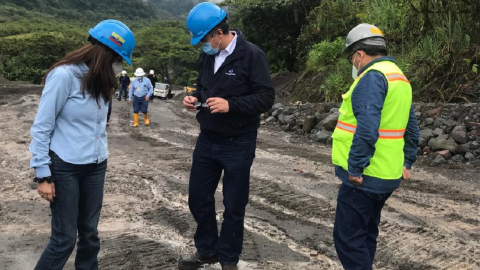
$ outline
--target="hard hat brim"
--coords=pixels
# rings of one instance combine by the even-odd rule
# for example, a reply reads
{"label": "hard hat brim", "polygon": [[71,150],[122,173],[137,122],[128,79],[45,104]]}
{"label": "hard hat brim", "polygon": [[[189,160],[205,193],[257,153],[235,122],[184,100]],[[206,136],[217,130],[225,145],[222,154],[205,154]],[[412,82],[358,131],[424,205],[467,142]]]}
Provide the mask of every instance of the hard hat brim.
{"label": "hard hat brim", "polygon": [[144,72],[142,73],[134,73],[135,76],[143,76],[147,74]]}
{"label": "hard hat brim", "polygon": [[190,40],[191,45],[197,45],[200,41],[205,35],[201,35],[203,36],[194,37],[193,36]]}

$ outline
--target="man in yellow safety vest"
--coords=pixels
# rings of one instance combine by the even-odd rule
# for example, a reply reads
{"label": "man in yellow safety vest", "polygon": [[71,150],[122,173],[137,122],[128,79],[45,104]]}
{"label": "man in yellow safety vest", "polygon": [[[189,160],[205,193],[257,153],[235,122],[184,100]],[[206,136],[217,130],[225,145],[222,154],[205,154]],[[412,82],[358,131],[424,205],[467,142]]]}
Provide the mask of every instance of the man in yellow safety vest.
{"label": "man in yellow safety vest", "polygon": [[419,129],[412,105],[412,90],[409,81],[397,65],[393,57],[389,57],[384,35],[378,27],[368,24],[360,24],[351,30],[346,39],[346,47],[343,53],[353,66],[352,75],[354,82],[348,91],[344,95],[336,128],[332,136],[333,140],[332,158],[336,175],[342,182],[338,195],[333,237],[336,250],[343,267],[347,270],[367,270],[372,269],[376,248],[381,211],[386,201],[395,189],[399,187],[402,178],[407,180],[411,178],[410,168],[417,158],[417,147],[419,140]]}

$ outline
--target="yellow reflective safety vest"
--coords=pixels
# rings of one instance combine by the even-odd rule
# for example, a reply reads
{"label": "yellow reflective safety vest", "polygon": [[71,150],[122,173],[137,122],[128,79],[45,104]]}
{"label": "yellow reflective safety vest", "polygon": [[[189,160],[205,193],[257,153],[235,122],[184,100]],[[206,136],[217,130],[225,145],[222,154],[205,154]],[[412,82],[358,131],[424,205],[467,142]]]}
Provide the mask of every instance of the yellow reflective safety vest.
{"label": "yellow reflective safety vest", "polygon": [[343,101],[339,110],[340,114],[337,124],[332,136],[333,140],[332,157],[332,163],[348,171],[348,159],[350,150],[357,125],[357,121],[353,113],[351,100],[351,96],[356,86],[363,76],[369,71],[374,70],[381,72],[385,77],[388,82],[388,89],[381,114],[381,120],[379,130],[379,138],[375,145],[375,152],[373,156],[370,160],[370,165],[364,169],[363,174],[385,180],[398,180],[402,175],[404,160],[404,134],[409,118],[412,101],[412,91],[410,83],[398,66],[394,62],[388,61],[382,61],[372,65],[359,75],[350,88],[348,92],[342,95]]}

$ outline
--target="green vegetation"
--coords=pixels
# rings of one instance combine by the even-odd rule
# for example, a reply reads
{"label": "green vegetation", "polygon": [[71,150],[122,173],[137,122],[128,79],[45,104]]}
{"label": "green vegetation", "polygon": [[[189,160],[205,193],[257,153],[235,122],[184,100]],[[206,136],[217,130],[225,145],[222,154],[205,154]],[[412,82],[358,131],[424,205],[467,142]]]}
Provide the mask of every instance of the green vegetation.
{"label": "green vegetation", "polygon": [[[478,70],[480,59],[480,1],[476,0],[225,0],[222,4],[228,6],[231,27],[240,29],[248,40],[258,45],[266,52],[272,73],[287,70],[301,73],[294,96],[305,101],[339,101],[351,83],[351,66],[341,55],[345,37],[351,28],[362,22],[372,23],[380,27],[386,35],[390,51],[411,82],[415,100],[432,102],[437,101],[451,102],[480,101],[480,86]],[[137,38],[137,45],[133,57],[134,67],[125,67],[130,75],[139,65],[146,70],[154,69],[161,77],[168,76],[171,82],[184,85],[192,83],[197,75],[196,68],[199,49],[189,45],[189,34],[185,26],[185,16],[194,5],[204,0],[33,0],[0,0],[0,74],[10,80],[21,80],[41,83],[45,70],[67,53],[86,43],[88,29],[100,20],[111,18],[122,20],[133,30]]]}
{"label": "green vegetation", "polygon": [[[147,70],[154,69],[160,77],[168,76],[171,82],[183,85],[191,84],[195,79],[197,74],[196,70],[199,50],[189,44],[189,34],[185,26],[184,18],[189,11],[199,0],[174,1],[170,0],[156,0],[147,5],[140,0],[129,1],[123,0],[105,0],[101,1],[87,0],[0,0],[0,74],[10,80],[29,81],[35,83],[41,83],[46,71],[50,66],[68,53],[87,43],[88,29],[94,26],[96,22],[109,18],[119,19],[127,24],[135,34],[137,41],[137,47],[134,52],[132,67],[125,65],[125,69],[132,75],[135,68],[140,66]],[[162,19],[176,19],[168,21]]]}
{"label": "green vegetation", "polygon": [[308,101],[341,101],[341,93],[346,91],[351,82],[351,66],[341,56],[345,37],[350,29],[361,22],[372,23],[381,28],[386,35],[391,55],[395,56],[399,65],[404,71],[412,84],[415,101],[438,101],[443,102],[480,101],[480,84],[477,72],[480,59],[480,34],[480,1],[473,0],[323,0],[228,0],[224,4],[228,4],[233,13],[231,23],[243,30],[246,37],[266,51],[271,65],[272,72],[284,70],[303,72],[310,76],[302,76],[302,79],[313,78],[317,81],[320,76],[322,81],[313,89],[296,91],[313,91],[317,94],[295,94],[293,98],[308,97]]}

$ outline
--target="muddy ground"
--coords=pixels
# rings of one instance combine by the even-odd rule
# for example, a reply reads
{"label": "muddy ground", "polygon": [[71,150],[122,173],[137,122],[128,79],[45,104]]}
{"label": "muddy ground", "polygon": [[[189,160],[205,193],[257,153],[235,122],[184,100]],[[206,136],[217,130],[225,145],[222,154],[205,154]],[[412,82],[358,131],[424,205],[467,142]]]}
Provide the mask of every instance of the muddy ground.
{"label": "muddy ground", "polygon": [[[99,255],[100,269],[176,269],[176,260],[182,254],[194,251],[192,238],[195,226],[187,205],[187,192],[191,155],[198,132],[198,126],[193,114],[182,109],[178,100],[154,101],[149,108],[152,125],[147,127],[142,124],[137,129],[131,128],[132,118],[131,107],[124,101],[114,100],[112,118],[108,133],[110,155],[106,182],[104,203],[99,228],[103,246]],[[255,162],[252,168],[251,195],[245,222],[244,252],[241,257],[240,269],[341,269],[333,247],[332,234],[336,198],[339,182],[334,176],[327,147],[307,142],[304,138],[262,126],[259,136]],[[383,213],[375,269],[480,269],[480,189],[479,169],[467,167],[430,168],[419,165],[414,169],[414,179],[403,184],[388,201]],[[41,89],[24,87],[8,88],[0,89],[0,269],[24,270],[33,268],[49,238],[49,206],[30,185],[34,172],[28,168],[30,156],[28,149],[30,139],[29,130],[35,115]],[[217,196],[217,217],[222,218],[221,184]],[[64,269],[74,269],[72,256]],[[218,264],[207,269],[220,269]]]}

